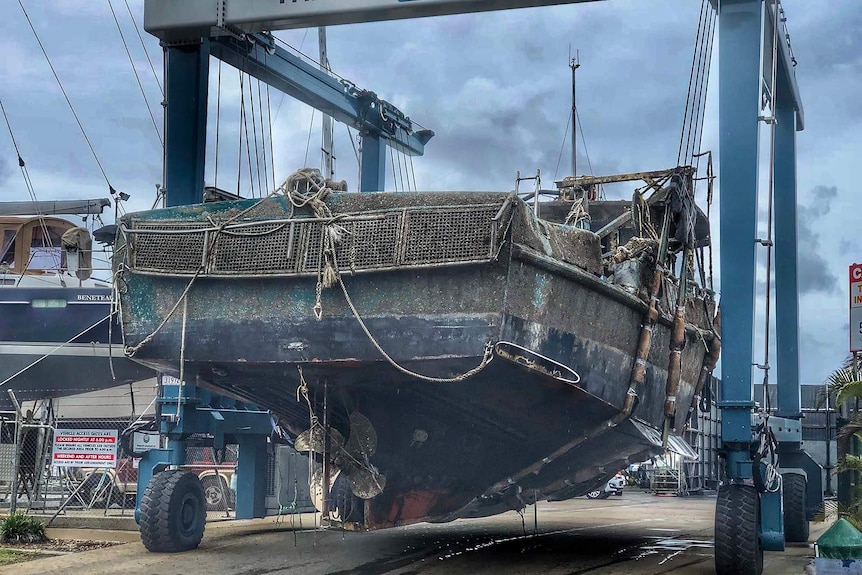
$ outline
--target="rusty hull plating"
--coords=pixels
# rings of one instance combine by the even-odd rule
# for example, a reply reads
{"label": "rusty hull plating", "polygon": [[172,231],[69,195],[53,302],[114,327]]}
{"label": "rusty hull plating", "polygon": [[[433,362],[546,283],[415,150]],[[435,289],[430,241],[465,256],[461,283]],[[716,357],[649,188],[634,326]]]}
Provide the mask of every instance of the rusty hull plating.
{"label": "rusty hull plating", "polygon": [[[671,428],[683,430],[714,334],[712,294],[691,283],[682,295],[671,279],[657,280],[654,247],[625,262],[643,285],[633,287],[616,278],[601,252],[617,248],[592,232],[534,218],[531,209],[512,193],[423,193],[333,194],[326,198],[329,218],[307,208],[292,208],[286,197],[187,206],[125,216],[119,233],[118,284],[125,341],[135,361],[176,376],[183,344],[186,379],[273,410],[283,428],[295,437],[322,420],[325,392],[331,441],[326,457],[357,492],[369,495],[368,482],[384,483],[348,521],[370,528],[493,514],[523,507],[537,499],[563,499],[585,494],[619,469],[662,450],[668,369],[679,370]],[[671,334],[677,301],[686,305],[685,321]],[[373,429],[351,429],[351,414],[362,413]],[[325,266],[334,267],[339,279],[327,288],[322,280]],[[671,344],[679,350],[679,365],[669,363]],[[649,317],[651,346],[640,342]],[[566,208],[549,205],[547,218]],[[185,317],[176,302],[187,297]],[[670,444],[685,450],[677,437]]]}

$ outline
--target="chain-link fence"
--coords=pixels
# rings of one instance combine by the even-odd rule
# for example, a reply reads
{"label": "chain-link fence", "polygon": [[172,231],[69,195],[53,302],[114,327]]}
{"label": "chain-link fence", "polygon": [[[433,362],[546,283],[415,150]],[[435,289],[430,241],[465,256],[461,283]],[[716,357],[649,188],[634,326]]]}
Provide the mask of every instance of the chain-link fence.
{"label": "chain-link fence", "polygon": [[[62,398],[12,402],[12,409],[0,412],[0,512],[21,511],[42,516],[49,524],[57,518],[133,517],[138,491],[138,466],[142,449],[134,443],[130,429],[155,430],[155,402],[157,386],[155,380]],[[211,448],[211,438],[200,436],[187,441],[185,464],[180,468],[198,475],[203,488],[208,520],[222,520],[235,517],[237,481],[238,446],[231,444],[219,450]],[[266,509],[270,515],[313,511],[308,485],[309,459],[286,445],[270,445],[267,473]],[[163,440],[153,431],[146,439],[158,448]]]}
{"label": "chain-link fence", "polygon": [[132,516],[137,488],[137,465],[124,446],[121,434],[133,420],[154,416],[155,381],[149,381],[61,398],[39,399],[20,402],[10,393],[12,410],[0,412],[0,509],[46,515],[52,519],[60,515],[97,516]]}

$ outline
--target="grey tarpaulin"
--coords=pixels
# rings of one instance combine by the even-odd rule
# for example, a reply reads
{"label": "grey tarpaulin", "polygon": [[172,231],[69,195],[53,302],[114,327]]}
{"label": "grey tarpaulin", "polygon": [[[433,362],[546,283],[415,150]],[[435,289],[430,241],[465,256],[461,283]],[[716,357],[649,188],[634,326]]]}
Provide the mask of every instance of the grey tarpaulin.
{"label": "grey tarpaulin", "polygon": [[62,239],[63,248],[68,251],[78,253],[78,268],[75,273],[79,280],[85,280],[90,278],[92,271],[92,239],[87,229],[83,227],[75,227],[69,229],[63,234]]}

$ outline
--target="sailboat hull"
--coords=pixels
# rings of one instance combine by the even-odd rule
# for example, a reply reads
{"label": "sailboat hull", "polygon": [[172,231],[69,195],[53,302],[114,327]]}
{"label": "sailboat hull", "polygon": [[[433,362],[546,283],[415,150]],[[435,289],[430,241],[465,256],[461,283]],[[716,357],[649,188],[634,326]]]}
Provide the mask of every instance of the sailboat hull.
{"label": "sailboat hull", "polygon": [[11,406],[6,390],[12,390],[19,401],[54,398],[108,388],[153,377],[155,372],[123,356],[122,334],[116,317],[110,329],[111,288],[83,288],[65,287],[31,288],[10,286],[0,289],[0,382],[5,382],[0,389],[0,406]]}

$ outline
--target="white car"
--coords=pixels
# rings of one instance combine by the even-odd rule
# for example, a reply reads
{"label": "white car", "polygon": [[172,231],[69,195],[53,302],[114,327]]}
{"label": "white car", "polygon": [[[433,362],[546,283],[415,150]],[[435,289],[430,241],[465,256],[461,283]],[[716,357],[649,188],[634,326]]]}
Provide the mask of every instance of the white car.
{"label": "white car", "polygon": [[624,476],[620,473],[618,473],[609,480],[603,489],[595,490],[587,493],[587,498],[592,499],[605,499],[612,495],[621,496],[626,482]]}

